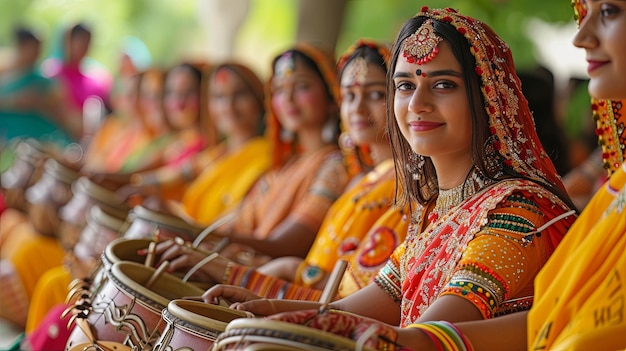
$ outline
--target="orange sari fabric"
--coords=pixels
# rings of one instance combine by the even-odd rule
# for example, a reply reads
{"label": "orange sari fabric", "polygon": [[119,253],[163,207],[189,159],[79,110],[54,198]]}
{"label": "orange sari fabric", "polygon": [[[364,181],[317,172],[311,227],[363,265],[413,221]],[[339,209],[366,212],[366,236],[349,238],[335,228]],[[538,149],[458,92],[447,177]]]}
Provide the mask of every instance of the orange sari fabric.
{"label": "orange sari fabric", "polygon": [[294,159],[278,170],[271,171],[260,179],[255,185],[248,196],[244,198],[238,209],[237,219],[231,222],[232,233],[247,234],[259,239],[267,238],[271,231],[288,218],[308,227],[316,232],[319,228],[326,213],[332,204],[342,193],[348,181],[348,177],[341,154],[335,146],[329,146],[305,155],[301,155]]}

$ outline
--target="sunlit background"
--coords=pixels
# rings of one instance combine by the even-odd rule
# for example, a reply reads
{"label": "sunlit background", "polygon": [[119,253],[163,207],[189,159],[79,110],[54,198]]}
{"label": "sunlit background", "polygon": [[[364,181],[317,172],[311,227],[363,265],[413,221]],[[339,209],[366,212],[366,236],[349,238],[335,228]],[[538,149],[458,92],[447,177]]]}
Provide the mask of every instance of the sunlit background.
{"label": "sunlit background", "polygon": [[[59,37],[62,29],[79,20],[90,24],[94,31],[92,48],[90,56],[103,64],[114,74],[127,37],[137,37],[145,43],[157,65],[168,65],[183,59],[212,59],[217,39],[225,36],[220,31],[229,30],[217,27],[215,16],[211,16],[215,1],[207,0],[0,0],[0,68],[10,54],[11,30],[16,24],[34,25],[41,33],[45,41],[45,55],[50,55],[59,50]],[[362,37],[391,41],[402,22],[418,11],[423,4],[433,7],[448,6],[480,19],[492,26],[511,45],[518,68],[532,67],[538,63],[553,70],[558,82],[570,75],[584,77],[582,53],[570,44],[575,28],[569,0],[548,1],[544,0],[458,0],[454,1],[430,0],[347,0],[341,32],[337,40],[336,51],[340,52],[356,39]],[[250,0],[247,13],[242,14],[242,24],[233,41],[232,56],[254,67],[262,74],[266,74],[269,59],[279,50],[295,40],[297,24],[297,0]],[[218,0],[235,12],[246,6],[247,0]]]}

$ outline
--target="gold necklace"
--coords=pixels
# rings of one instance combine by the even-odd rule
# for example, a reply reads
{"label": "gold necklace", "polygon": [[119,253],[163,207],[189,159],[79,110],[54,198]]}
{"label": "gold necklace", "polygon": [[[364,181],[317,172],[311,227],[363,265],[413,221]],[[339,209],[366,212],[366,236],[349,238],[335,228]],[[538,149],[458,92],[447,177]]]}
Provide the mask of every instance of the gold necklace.
{"label": "gold necklace", "polygon": [[457,206],[470,197],[482,189],[486,185],[487,181],[482,177],[479,174],[476,170],[472,170],[471,175],[463,182],[457,186],[449,189],[439,189],[439,193],[434,207],[428,216],[430,223],[434,222],[444,214],[448,213],[451,209]]}

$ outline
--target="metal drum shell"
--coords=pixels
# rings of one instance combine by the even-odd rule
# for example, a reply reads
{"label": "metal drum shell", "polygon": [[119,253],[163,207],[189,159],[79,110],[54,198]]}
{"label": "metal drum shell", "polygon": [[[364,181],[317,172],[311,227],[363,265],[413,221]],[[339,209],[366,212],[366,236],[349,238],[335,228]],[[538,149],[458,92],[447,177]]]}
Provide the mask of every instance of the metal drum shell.
{"label": "metal drum shell", "polygon": [[228,324],[233,320],[240,318],[247,318],[247,313],[218,305],[214,305],[196,301],[182,300],[172,300],[163,312],[161,317],[168,324],[160,339],[155,346],[154,351],[159,351],[176,350],[184,348],[185,350],[202,351],[209,350],[219,335],[224,332]]}
{"label": "metal drum shell", "polygon": [[[124,343],[128,346],[141,349],[147,345],[153,345],[160,337],[165,325],[161,320],[162,310],[168,305],[169,301],[187,296],[200,296],[204,291],[167,273],[163,273],[149,288],[145,286],[156,269],[132,262],[118,262],[113,264],[110,270],[106,272],[106,278],[100,290],[91,297],[91,304],[87,319],[91,327],[96,340],[117,342]],[[81,329],[74,327],[66,345],[67,351],[77,344],[89,341]]]}

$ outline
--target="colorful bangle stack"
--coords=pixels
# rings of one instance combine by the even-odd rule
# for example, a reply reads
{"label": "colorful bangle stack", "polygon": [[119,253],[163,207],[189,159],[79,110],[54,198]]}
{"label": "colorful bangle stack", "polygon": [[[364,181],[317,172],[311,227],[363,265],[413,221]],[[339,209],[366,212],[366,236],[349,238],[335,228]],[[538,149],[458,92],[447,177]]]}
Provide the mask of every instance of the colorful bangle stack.
{"label": "colorful bangle stack", "polygon": [[433,342],[437,348],[438,351],[473,351],[473,348],[469,341],[454,324],[444,321],[429,321],[431,322],[418,323],[412,324],[406,327],[418,329],[425,333]]}

